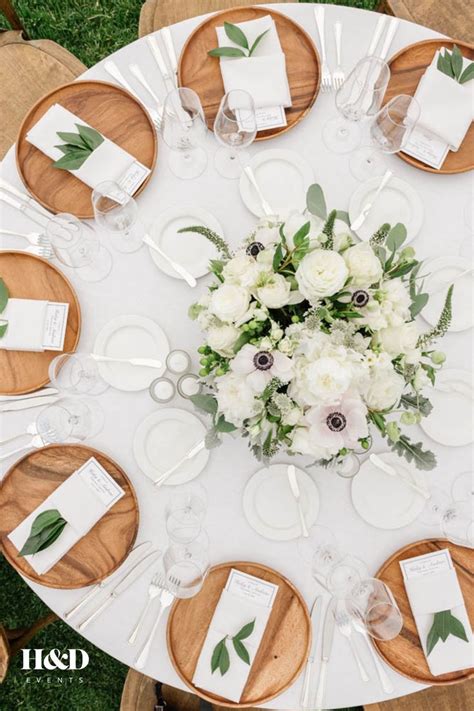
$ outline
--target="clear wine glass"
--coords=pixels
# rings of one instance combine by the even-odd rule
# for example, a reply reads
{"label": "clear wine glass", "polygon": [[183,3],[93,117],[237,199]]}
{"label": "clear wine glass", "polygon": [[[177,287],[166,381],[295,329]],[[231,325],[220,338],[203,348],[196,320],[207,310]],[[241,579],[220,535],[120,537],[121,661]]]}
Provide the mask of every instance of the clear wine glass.
{"label": "clear wine glass", "polygon": [[197,539],[202,529],[202,524],[206,511],[205,490],[200,488],[189,488],[172,495],[165,509],[166,527],[169,536],[172,541],[185,544],[189,543]]}
{"label": "clear wine glass", "polygon": [[308,538],[301,538],[298,542],[298,550],[301,556],[311,568],[311,573],[314,579],[327,590],[328,586],[327,580],[330,570],[342,560],[343,555],[331,530],[324,526],[317,525],[310,528]]}
{"label": "clear wine glass", "polygon": [[215,166],[218,173],[222,176],[229,179],[236,179],[240,177],[244,165],[248,162],[247,154],[242,150],[253,142],[257,133],[257,127],[254,102],[252,96],[244,90],[231,90],[222,98],[214,124],[214,133],[221,146],[215,154]]}
{"label": "clear wine glass", "polygon": [[451,501],[443,513],[440,524],[443,535],[446,539],[453,543],[470,548],[474,548],[474,514],[472,496],[468,500],[460,501]]}
{"label": "clear wine glass", "polygon": [[342,559],[327,572],[327,586],[332,593],[339,598],[345,598],[368,574],[367,565],[360,559],[351,555],[345,555]]}
{"label": "clear wine glass", "polygon": [[362,58],[347,77],[340,89],[335,94],[335,105],[340,115],[326,122],[323,128],[323,139],[328,148],[334,152],[339,153],[351,152],[359,145],[361,138],[360,120],[364,118],[376,114],[380,107],[390,78],[390,70],[387,64],[382,60],[373,56]]}
{"label": "clear wine glass", "polygon": [[391,640],[398,636],[403,626],[403,619],[397,604],[389,587],[380,580],[373,578],[368,578],[359,582],[352,590],[350,596],[347,600],[347,609],[353,617],[362,623],[369,635],[375,639],[385,641]]}
{"label": "clear wine glass", "polygon": [[138,206],[134,198],[124,191],[119,184],[112,181],[105,181],[96,186],[92,193],[92,202],[96,223],[114,237],[112,244],[119,252],[128,253],[137,251],[142,245],[145,232],[143,226],[138,219]]}
{"label": "clear wine glass", "polygon": [[465,501],[470,500],[474,503],[474,471],[467,471],[457,476],[452,485],[451,494],[454,501]]}
{"label": "clear wine glass", "polygon": [[207,131],[204,113],[199,97],[192,89],[180,87],[170,92],[165,99],[162,116],[161,131],[165,143],[172,149],[168,159],[170,169],[179,179],[193,179],[202,174],[207,165],[207,155],[201,144],[202,144]]}
{"label": "clear wine glass", "polygon": [[70,397],[57,400],[57,406],[67,413],[68,421],[71,429],[70,433],[71,437],[79,440],[83,440],[96,435],[101,431],[104,423],[104,413],[97,401],[91,398],[81,397]]}
{"label": "clear wine glass", "polygon": [[108,388],[108,384],[105,382],[100,374],[97,362],[89,354],[75,353],[61,353],[50,362],[49,369],[49,377],[51,382],[54,387],[63,392],[71,394],[82,394],[97,395],[102,393]]}
{"label": "clear wine glass", "polygon": [[365,180],[384,173],[386,169],[382,154],[393,154],[399,152],[407,142],[420,116],[420,106],[414,97],[402,94],[394,97],[374,116],[370,123],[369,129],[370,145],[360,149],[353,154],[350,161],[350,168],[353,175],[360,180]]}
{"label": "clear wine glass", "polygon": [[197,594],[201,589],[209,569],[208,547],[199,539],[186,545],[180,544],[173,544],[168,547],[163,556],[163,563],[166,575],[168,579],[175,578],[179,581],[176,592],[178,598],[190,598]]}
{"label": "clear wine glass", "polygon": [[101,244],[97,234],[92,225],[82,222],[73,215],[63,213],[55,216],[47,223],[46,233],[50,240],[53,251],[56,257],[61,263],[74,270],[76,275],[81,279],[88,282],[102,281],[110,272],[112,267],[112,257],[109,251]]}
{"label": "clear wine glass", "polygon": [[36,426],[38,433],[45,444],[58,443],[63,443],[69,438],[72,432],[72,425],[67,411],[59,404],[55,403],[47,407],[40,412],[36,419]]}

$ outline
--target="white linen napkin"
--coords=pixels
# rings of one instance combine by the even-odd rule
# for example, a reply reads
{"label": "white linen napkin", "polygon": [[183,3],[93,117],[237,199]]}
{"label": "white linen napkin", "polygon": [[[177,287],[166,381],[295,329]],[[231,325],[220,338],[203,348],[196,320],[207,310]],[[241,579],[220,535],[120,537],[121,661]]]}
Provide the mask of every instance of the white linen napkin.
{"label": "white linen napkin", "polygon": [[[252,57],[233,58],[225,57],[220,58],[220,67],[226,93],[238,89],[247,91],[253,98],[256,108],[273,107],[279,106],[290,107],[292,103],[286,70],[286,59],[281,47],[276,27],[273,19],[269,15],[258,19],[237,24],[247,37],[250,47],[258,36],[267,30],[268,32],[258,45]],[[239,46],[228,38],[223,26],[216,29],[219,46]],[[240,108],[234,104],[231,108]]]}
{"label": "white linen napkin", "polygon": [[[474,117],[474,80],[461,84],[439,70],[437,64],[439,54],[443,49],[436,52],[431,64],[426,70],[418,85],[415,95],[421,111],[418,125],[428,130],[446,142],[452,151],[458,151]],[[471,61],[464,59],[464,69]]]}
{"label": "white linen napkin", "polygon": [[[126,192],[133,194],[143,182],[151,171],[130,154],[105,136],[104,140],[91,154],[79,168],[70,171],[73,175],[93,189],[102,182],[110,180],[119,183]],[[26,137],[30,143],[55,161],[64,155],[56,146],[64,142],[58,137],[57,132],[78,132],[76,123],[90,127],[86,122],[59,104],[54,104],[30,130]]]}
{"label": "white linen napkin", "polygon": [[[455,671],[470,668],[474,663],[474,653],[472,641],[472,631],[456,573],[455,568],[411,578],[405,580],[406,589],[420,639],[431,673],[436,676]],[[427,637],[433,623],[434,613],[449,609],[454,616],[460,620],[464,627],[469,643],[453,635],[448,636],[445,642],[439,640],[427,657],[426,650]]]}
{"label": "white linen napkin", "polygon": [[[224,588],[217,605],[205,640],[199,657],[193,678],[193,683],[198,687],[229,700],[239,702],[242,695],[255,657],[264,633],[272,608],[253,600],[246,600]],[[233,636],[245,625],[255,619],[255,626],[251,635],[243,641],[249,653],[250,659],[250,666],[242,661],[235,652],[231,639],[227,639],[227,647],[230,658],[230,668],[223,677],[218,669],[212,674],[211,669],[211,660],[214,649],[218,643],[227,635]]]}
{"label": "white linen napkin", "polygon": [[9,534],[9,538],[18,551],[22,548],[30,533],[33,522],[40,513],[49,509],[57,509],[67,523],[57,540],[43,551],[25,557],[36,572],[41,575],[49,570],[84,536],[88,533],[99,520],[125,493],[93,456],[88,461],[72,474]]}
{"label": "white linen napkin", "polygon": [[43,343],[44,327],[48,302],[43,300],[24,299],[10,298],[4,311],[0,316],[0,318],[8,321],[8,326],[4,335],[0,340],[0,349],[23,351],[33,351],[40,352],[44,350]]}

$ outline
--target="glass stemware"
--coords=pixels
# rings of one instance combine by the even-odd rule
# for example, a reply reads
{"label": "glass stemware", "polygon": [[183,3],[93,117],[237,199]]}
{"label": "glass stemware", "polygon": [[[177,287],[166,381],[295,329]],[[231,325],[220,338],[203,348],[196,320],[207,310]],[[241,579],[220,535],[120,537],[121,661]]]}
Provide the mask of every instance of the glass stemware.
{"label": "glass stemware", "polygon": [[72,426],[67,411],[59,404],[54,404],[50,405],[40,412],[36,419],[36,428],[38,433],[45,444],[62,443],[68,439],[72,432]]}
{"label": "glass stemware", "polygon": [[374,116],[369,125],[369,131],[370,145],[355,152],[351,158],[350,167],[352,174],[360,180],[365,180],[378,175],[382,175],[387,168],[380,154],[393,154],[399,152],[407,142],[420,116],[420,108],[418,102],[411,96],[402,94],[394,97]]}
{"label": "glass stemware", "polygon": [[373,116],[380,108],[390,76],[389,66],[381,59],[374,57],[365,57],[357,63],[335,95],[335,105],[340,115],[326,123],[323,128],[323,140],[330,150],[337,153],[344,153],[352,151],[359,145],[361,138],[361,130],[359,124],[364,117]]}
{"label": "glass stemware", "polygon": [[165,510],[166,522],[166,529],[171,540],[177,543],[187,544],[197,539],[201,532],[202,528],[202,523],[206,510],[205,491],[197,488],[191,488],[172,495],[170,500]]}
{"label": "glass stemware", "polygon": [[201,589],[209,568],[208,546],[205,537],[201,534],[200,538],[186,545],[180,544],[173,544],[166,549],[163,558],[163,563],[167,579],[176,578],[179,582],[176,588],[176,594],[178,598],[190,598],[197,594]]}
{"label": "glass stemware", "polygon": [[161,126],[161,133],[166,144],[172,149],[168,159],[170,169],[178,178],[187,179],[195,178],[202,174],[207,165],[207,155],[201,144],[207,131],[204,113],[199,97],[192,89],[180,87],[172,91],[167,95],[164,103]]}
{"label": "glass stemware", "polygon": [[354,587],[349,597],[346,601],[349,613],[362,624],[369,635],[375,639],[386,641],[393,639],[398,636],[403,626],[403,619],[397,604],[389,587],[380,580],[373,578],[367,578]]}
{"label": "glass stemware", "polygon": [[229,179],[236,179],[240,177],[243,165],[247,162],[246,155],[243,150],[253,142],[257,133],[257,128],[254,102],[252,96],[244,90],[231,90],[222,98],[214,124],[214,133],[221,146],[215,154],[215,166],[218,173],[222,176]]}
{"label": "glass stemware", "polygon": [[438,526],[441,530],[442,535],[448,540],[456,544],[474,549],[474,513],[472,489],[472,479],[468,480],[468,485],[462,483],[466,475],[461,475],[454,482],[452,491],[453,495],[460,496],[462,492],[466,498],[458,500],[452,498],[438,487],[432,487],[431,494],[420,516],[420,521],[424,524],[430,526]]}
{"label": "glass stemware", "polygon": [[110,253],[100,242],[96,232],[92,226],[81,221],[72,215],[64,213],[55,216],[47,223],[46,233],[50,240],[54,254],[61,263],[74,270],[78,277],[84,281],[93,282],[102,280],[110,273],[112,266],[112,258]]}
{"label": "glass stemware", "polygon": [[63,392],[71,394],[82,394],[97,395],[102,393],[108,388],[108,384],[101,377],[97,363],[90,355],[78,353],[61,353],[50,362],[49,369],[49,377],[51,382],[54,387]]}
{"label": "glass stemware", "polygon": [[474,471],[468,471],[457,476],[452,485],[451,494],[454,501],[463,501],[470,500],[474,503]]}
{"label": "glass stemware", "polygon": [[104,423],[104,416],[103,411],[97,401],[91,398],[79,397],[71,397],[69,398],[63,398],[57,401],[57,406],[63,410],[69,424],[71,437],[80,440],[84,440],[97,434],[101,431]]}
{"label": "glass stemware", "polygon": [[138,206],[134,198],[127,193],[116,183],[112,181],[105,181],[96,186],[92,193],[92,202],[96,223],[114,237],[112,244],[119,252],[130,253],[138,250],[143,244],[144,229],[138,219]]}

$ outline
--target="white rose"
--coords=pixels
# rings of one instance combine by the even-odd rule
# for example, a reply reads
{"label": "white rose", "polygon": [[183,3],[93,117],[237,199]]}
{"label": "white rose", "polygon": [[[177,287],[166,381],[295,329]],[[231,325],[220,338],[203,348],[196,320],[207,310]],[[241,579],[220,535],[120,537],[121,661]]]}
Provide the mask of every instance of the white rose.
{"label": "white rose", "polygon": [[280,308],[288,304],[291,287],[290,282],[285,279],[285,277],[279,274],[270,274],[265,276],[264,283],[256,289],[256,295],[258,300],[265,306],[270,309],[275,309]]}
{"label": "white rose", "polygon": [[316,249],[305,256],[299,265],[295,275],[299,286],[299,290],[310,303],[315,305],[321,298],[333,295],[343,287],[348,275],[348,270],[343,258],[336,252],[329,250]]}
{"label": "white rose", "polygon": [[360,243],[351,247],[345,251],[343,257],[349,270],[349,273],[352,278],[351,285],[357,288],[368,287],[377,282],[381,279],[383,272],[381,263],[369,244],[365,242]]}
{"label": "white rose", "polygon": [[244,317],[249,309],[250,295],[247,289],[241,286],[224,283],[212,292],[209,305],[209,311],[219,318],[222,322],[234,322],[238,321]]}
{"label": "white rose", "polygon": [[225,357],[229,357],[233,355],[233,346],[238,338],[239,338],[240,332],[236,327],[230,324],[224,324],[221,326],[211,326],[207,332],[207,342],[211,349]]}
{"label": "white rose", "polygon": [[332,454],[325,448],[318,445],[310,436],[310,429],[307,427],[298,427],[293,431],[292,438],[292,442],[290,446],[290,450],[298,454],[309,455],[317,459],[328,459]]}
{"label": "white rose", "polygon": [[383,410],[397,406],[405,386],[404,378],[400,374],[396,373],[393,367],[387,368],[380,368],[376,366],[372,371],[369,384],[364,394],[364,399],[369,409],[377,411]]}
{"label": "white rose", "polygon": [[226,263],[223,269],[222,274],[225,282],[250,288],[254,285],[262,268],[257,263],[255,259],[244,252],[240,252]]}
{"label": "white rose", "polygon": [[219,411],[223,414],[226,420],[238,427],[242,426],[244,420],[254,416],[262,410],[263,405],[262,401],[255,398],[255,394],[243,377],[239,376],[232,372],[227,373],[227,374],[216,379],[215,383],[216,389],[216,397],[218,404]]}
{"label": "white rose", "polygon": [[393,357],[402,354],[408,354],[415,350],[418,337],[418,333],[416,325],[413,321],[409,323],[405,323],[399,326],[392,326],[380,330],[377,335],[377,340],[385,352]]}
{"label": "white rose", "polygon": [[321,357],[316,360],[308,362],[305,358],[296,359],[295,375],[289,389],[289,395],[298,402],[304,405],[316,405],[335,402],[350,388],[353,373],[350,364],[341,362],[335,358],[327,357]]}

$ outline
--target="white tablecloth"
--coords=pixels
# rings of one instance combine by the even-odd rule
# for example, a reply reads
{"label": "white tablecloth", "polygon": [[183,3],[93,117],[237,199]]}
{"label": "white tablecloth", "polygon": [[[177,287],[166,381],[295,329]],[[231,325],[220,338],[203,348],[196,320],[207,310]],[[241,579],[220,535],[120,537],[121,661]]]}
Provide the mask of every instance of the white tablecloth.
{"label": "white tablecloth", "polygon": [[[202,281],[195,291],[158,271],[145,248],[131,255],[115,253],[112,272],[104,282],[88,284],[71,277],[79,297],[84,318],[80,350],[90,351],[99,328],[118,314],[142,314],[158,321],[168,335],[172,347],[189,349],[198,368],[195,349],[201,342],[199,328],[187,318],[188,305],[205,289]],[[198,481],[206,487],[210,501],[207,518],[212,563],[228,560],[252,560],[277,568],[301,590],[309,606],[320,591],[298,553],[296,542],[271,542],[259,536],[248,525],[242,511],[242,491],[247,480],[260,466],[247,451],[246,443],[228,438],[220,449],[212,451],[209,465]],[[198,180],[181,181],[172,175],[167,165],[167,148],[160,139],[157,167],[150,183],[138,200],[142,217],[148,221],[170,206],[185,203],[206,208],[220,220],[228,240],[235,247],[253,226],[255,220],[239,199],[238,182],[220,178],[214,170],[212,154],[217,147],[211,135],[209,139],[209,166]],[[107,415],[104,429],[90,444],[114,457],[132,478],[140,504],[140,540],[150,539],[163,548],[167,545],[162,513],[171,488],[156,491],[140,471],[131,452],[134,432],[139,423],[157,407],[146,391],[132,394],[109,389],[100,399]],[[395,174],[411,183],[419,192],[425,207],[424,225],[414,243],[421,258],[457,253],[468,232],[463,215],[471,182],[470,174],[436,175],[414,169],[393,155],[386,160]],[[375,530],[359,518],[351,504],[350,483],[330,473],[312,470],[321,498],[319,523],[331,528],[347,551],[364,559],[373,573],[397,548],[439,532],[416,523],[396,531]],[[269,148],[287,148],[302,153],[313,165],[316,181],[323,186],[329,206],[345,210],[358,183],[349,172],[347,155],[332,155],[321,139],[322,123],[335,114],[334,94],[320,94],[308,117],[281,137],[251,146],[252,153]],[[86,629],[86,638],[127,665],[132,665],[136,651],[125,641],[145,600],[151,570]],[[371,682],[362,683],[346,639],[336,633],[328,673],[325,706],[331,708],[372,703],[388,698],[383,694],[370,661]],[[330,63],[334,64],[333,22],[343,21],[343,64],[347,72],[367,50],[378,17],[375,13],[330,5],[326,7],[327,44]],[[430,442],[438,458],[438,468],[427,476],[449,493],[454,476],[470,468],[472,459],[469,448],[450,449]],[[166,92],[145,40],[135,41],[112,56],[129,81],[128,63],[137,62],[162,98]],[[166,650],[166,619],[157,635],[144,673],[177,687],[185,688],[172,666]],[[471,333],[449,334],[440,346],[448,355],[448,367],[469,369],[472,362]],[[36,593],[60,616],[82,596],[83,591],[60,591],[29,583]],[[403,21],[391,48],[391,54],[411,43],[436,36],[431,30]],[[318,41],[311,4],[282,4],[274,7],[298,21]],[[9,437],[34,418],[35,410],[0,416],[3,437]],[[267,705],[272,709],[297,709],[302,685],[301,677],[290,689]],[[34,224],[13,209],[2,205],[2,222],[11,229],[35,229]],[[424,688],[388,669],[397,697]],[[178,50],[201,19],[195,18],[172,27],[173,38]],[[4,160],[5,176],[21,188],[12,149]],[[84,78],[110,80],[100,63],[85,73]],[[87,683],[94,684],[94,658],[82,675]],[[19,242],[0,236],[2,246],[19,246]],[[148,102],[149,98],[137,83],[137,92]],[[383,451],[386,447],[379,441],[375,451]],[[186,407],[184,400],[178,399],[175,406]]]}

